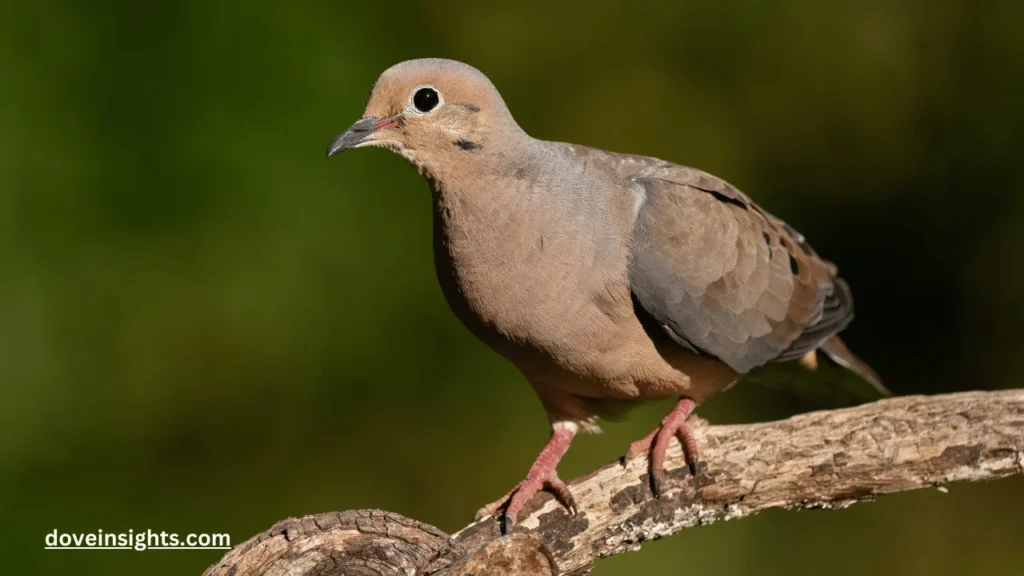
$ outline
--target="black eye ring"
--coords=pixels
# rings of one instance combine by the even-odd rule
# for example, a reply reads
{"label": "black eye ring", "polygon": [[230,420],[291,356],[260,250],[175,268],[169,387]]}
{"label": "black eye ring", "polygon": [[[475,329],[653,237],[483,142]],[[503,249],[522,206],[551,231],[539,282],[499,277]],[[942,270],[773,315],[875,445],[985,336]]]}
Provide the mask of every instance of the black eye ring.
{"label": "black eye ring", "polygon": [[436,107],[440,101],[440,97],[437,91],[430,87],[424,87],[416,91],[413,97],[413,103],[416,109],[425,113],[430,111]]}

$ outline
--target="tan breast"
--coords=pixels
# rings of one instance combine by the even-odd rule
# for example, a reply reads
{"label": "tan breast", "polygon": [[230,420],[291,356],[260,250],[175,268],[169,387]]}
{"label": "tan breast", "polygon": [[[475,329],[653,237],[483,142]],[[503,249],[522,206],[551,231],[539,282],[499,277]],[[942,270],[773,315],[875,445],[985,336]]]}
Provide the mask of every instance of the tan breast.
{"label": "tan breast", "polygon": [[587,234],[572,207],[543,201],[526,191],[506,184],[503,188],[512,194],[492,193],[488,190],[463,191],[443,190],[435,191],[435,262],[442,289],[453,311],[476,335],[525,370],[532,364],[554,361],[575,373],[591,373],[604,369],[600,366],[635,321],[627,283],[628,229],[614,229],[615,221],[604,222],[601,235]]}

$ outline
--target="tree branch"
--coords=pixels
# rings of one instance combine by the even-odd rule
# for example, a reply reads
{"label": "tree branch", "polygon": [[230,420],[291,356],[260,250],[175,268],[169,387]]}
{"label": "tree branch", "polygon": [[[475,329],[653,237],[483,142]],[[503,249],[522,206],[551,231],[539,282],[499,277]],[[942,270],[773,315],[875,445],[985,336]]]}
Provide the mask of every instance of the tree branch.
{"label": "tree branch", "polygon": [[394,514],[380,511],[346,511],[285,520],[229,551],[205,576],[274,576],[385,575],[584,574],[597,558],[639,549],[643,541],[670,535],[688,527],[749,516],[771,507],[839,509],[877,495],[939,485],[947,482],[987,480],[1024,473],[1024,389],[895,398],[847,409],[807,413],[778,422],[724,426],[694,426],[702,449],[703,465],[695,478],[686,470],[678,445],[673,444],[666,460],[666,492],[659,498],[652,498],[644,459],[611,463],[570,483],[581,512],[572,517],[548,495],[536,496],[522,512],[514,536],[500,538],[496,520],[479,521],[450,536],[435,528]]}

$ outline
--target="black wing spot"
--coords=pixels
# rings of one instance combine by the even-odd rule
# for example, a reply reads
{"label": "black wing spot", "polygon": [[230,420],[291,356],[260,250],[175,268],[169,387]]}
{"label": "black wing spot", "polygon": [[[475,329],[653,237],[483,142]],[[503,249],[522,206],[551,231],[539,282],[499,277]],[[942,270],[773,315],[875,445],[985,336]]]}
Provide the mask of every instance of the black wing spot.
{"label": "black wing spot", "polygon": [[791,270],[794,275],[798,275],[800,268],[798,263],[796,259],[791,254],[789,257]]}
{"label": "black wing spot", "polygon": [[726,195],[720,192],[712,190],[703,190],[709,193],[714,197],[721,202],[738,206],[746,210],[750,207],[743,201],[739,199],[732,197]]}
{"label": "black wing spot", "polygon": [[766,244],[770,247],[771,243],[771,238],[767,231],[763,231],[762,235],[764,240]]}
{"label": "black wing spot", "polygon": [[[720,191],[712,187],[713,185],[708,179],[701,177],[700,181],[696,184],[689,184],[692,187],[710,194],[720,202],[733,205],[738,206],[746,210],[750,208],[748,205],[737,192],[734,188],[727,186],[725,192]],[[730,190],[733,194],[729,194]]]}
{"label": "black wing spot", "polygon": [[454,144],[463,150],[470,151],[474,151],[482,149],[482,145],[476,143],[465,139],[461,139],[454,141]]}

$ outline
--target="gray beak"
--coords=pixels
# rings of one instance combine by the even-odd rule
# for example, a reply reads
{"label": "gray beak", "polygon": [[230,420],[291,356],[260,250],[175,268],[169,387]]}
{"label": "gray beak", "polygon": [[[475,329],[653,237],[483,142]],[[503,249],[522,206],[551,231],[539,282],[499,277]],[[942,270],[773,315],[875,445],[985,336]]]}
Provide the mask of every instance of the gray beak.
{"label": "gray beak", "polygon": [[347,130],[335,138],[327,149],[327,157],[329,158],[346,149],[357,145],[365,141],[374,133],[377,120],[374,118],[363,118],[356,122]]}

